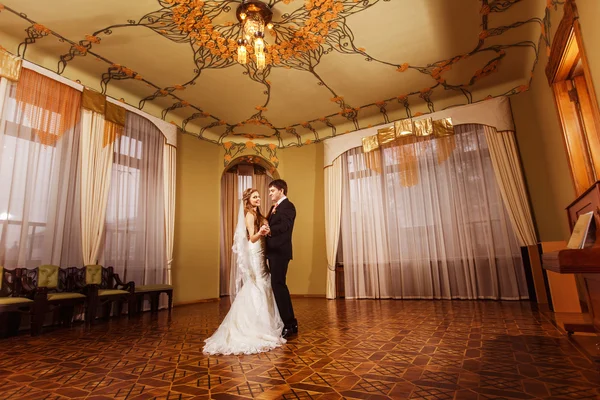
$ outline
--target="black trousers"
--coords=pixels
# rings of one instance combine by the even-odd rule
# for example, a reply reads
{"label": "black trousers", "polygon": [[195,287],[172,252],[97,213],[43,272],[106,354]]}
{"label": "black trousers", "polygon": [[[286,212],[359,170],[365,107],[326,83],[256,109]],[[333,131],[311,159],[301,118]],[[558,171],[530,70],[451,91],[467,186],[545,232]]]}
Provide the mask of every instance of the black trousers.
{"label": "black trousers", "polygon": [[289,259],[278,257],[268,257],[271,279],[272,288],[279,312],[283,322],[286,327],[289,327],[297,324],[293,309],[290,294],[286,282],[286,277],[289,263]]}

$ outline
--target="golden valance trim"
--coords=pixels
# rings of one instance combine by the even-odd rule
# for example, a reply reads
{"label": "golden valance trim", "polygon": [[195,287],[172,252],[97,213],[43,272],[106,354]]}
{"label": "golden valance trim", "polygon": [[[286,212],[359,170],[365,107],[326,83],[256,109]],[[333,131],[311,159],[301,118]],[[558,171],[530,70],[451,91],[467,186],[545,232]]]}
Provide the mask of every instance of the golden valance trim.
{"label": "golden valance trim", "polygon": [[126,121],[126,109],[115,104],[110,102],[106,102],[105,120],[109,121],[121,126],[124,126]]}
{"label": "golden valance trim", "polygon": [[0,49],[0,76],[12,81],[17,81],[19,80],[22,64],[22,59],[16,56],[15,56],[1,48]]}
{"label": "golden valance trim", "polygon": [[377,136],[377,140],[380,146],[381,145],[394,141],[396,139],[396,135],[394,126],[389,126],[391,127],[380,129],[378,131]]}
{"label": "golden valance trim", "polygon": [[84,87],[82,95],[82,107],[98,113],[104,115],[106,110],[106,96],[101,93],[85,88]]}
{"label": "golden valance trim", "polygon": [[120,126],[124,126],[126,121],[126,109],[113,103],[106,101],[106,96],[103,94],[84,87],[82,95],[82,107],[104,115],[106,120],[114,123]]}
{"label": "golden valance trim", "polygon": [[431,117],[415,121],[408,119],[395,121],[393,126],[386,127],[378,130],[376,135],[374,135],[362,138],[363,152],[367,153],[377,149],[383,145],[394,141],[400,138],[411,137],[422,137],[431,136],[438,138],[454,135],[453,123],[451,118],[445,118],[433,121]]}
{"label": "golden valance trim", "polygon": [[372,136],[369,136],[362,138],[363,152],[368,153],[380,147],[377,134]]}

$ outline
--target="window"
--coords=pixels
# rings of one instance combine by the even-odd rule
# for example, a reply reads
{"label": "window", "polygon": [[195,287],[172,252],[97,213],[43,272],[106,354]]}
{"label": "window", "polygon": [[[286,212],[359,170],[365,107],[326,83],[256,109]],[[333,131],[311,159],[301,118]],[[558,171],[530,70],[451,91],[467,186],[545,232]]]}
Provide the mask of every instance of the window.
{"label": "window", "polygon": [[[46,226],[48,218],[48,205],[53,194],[51,190],[53,172],[56,161],[56,139],[48,143],[40,143],[41,138],[51,136],[58,138],[58,131],[62,115],[28,103],[23,107],[17,107],[16,92],[16,85],[12,85],[4,107],[4,130],[1,134],[0,165],[0,180],[4,186],[0,193],[0,237],[5,248],[4,266],[16,266],[23,263],[27,267],[34,267],[42,264]],[[44,133],[35,129],[43,126],[48,131]]]}
{"label": "window", "polygon": [[136,244],[139,234],[138,211],[140,207],[140,186],[142,154],[143,145],[142,141],[123,135],[115,142],[110,195],[106,215],[106,234],[105,257],[117,265],[126,268],[137,261]]}
{"label": "window", "polygon": [[112,176],[108,198],[105,221],[105,240],[102,264],[113,266],[123,281],[135,281],[137,285],[163,283],[168,279],[165,238],[163,162],[164,137],[155,125],[144,117],[129,112],[122,133],[116,135],[113,151]]}

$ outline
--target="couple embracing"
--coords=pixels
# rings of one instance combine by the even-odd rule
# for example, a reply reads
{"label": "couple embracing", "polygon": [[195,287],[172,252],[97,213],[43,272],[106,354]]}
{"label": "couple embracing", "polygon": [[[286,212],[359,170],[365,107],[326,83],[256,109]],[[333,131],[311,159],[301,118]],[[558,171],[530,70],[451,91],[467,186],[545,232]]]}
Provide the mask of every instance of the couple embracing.
{"label": "couple embracing", "polygon": [[292,258],[292,234],[296,212],[294,205],[287,198],[287,183],[279,179],[271,182],[269,186],[269,195],[273,204],[266,218],[260,214],[260,197],[257,189],[248,189],[244,191],[234,237],[233,251],[237,259],[236,296],[227,315],[215,333],[205,341],[203,352],[209,354],[252,354],[268,351],[285,343],[285,337],[297,333],[298,328],[286,282],[286,276],[289,262]]}

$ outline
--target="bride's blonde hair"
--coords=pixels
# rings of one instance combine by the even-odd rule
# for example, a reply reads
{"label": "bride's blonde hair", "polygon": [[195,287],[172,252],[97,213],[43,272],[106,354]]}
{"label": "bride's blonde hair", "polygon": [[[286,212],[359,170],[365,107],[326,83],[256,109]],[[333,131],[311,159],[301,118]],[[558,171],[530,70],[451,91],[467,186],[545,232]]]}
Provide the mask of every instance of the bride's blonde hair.
{"label": "bride's blonde hair", "polygon": [[244,207],[244,216],[249,212],[253,214],[255,218],[254,224],[255,226],[255,232],[259,232],[258,231],[265,218],[261,213],[259,207],[256,207],[256,211],[250,202],[250,199],[253,193],[258,192],[258,190],[254,188],[249,188],[244,191],[242,196]]}

